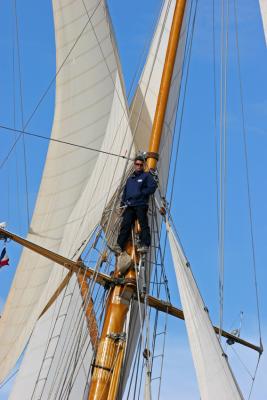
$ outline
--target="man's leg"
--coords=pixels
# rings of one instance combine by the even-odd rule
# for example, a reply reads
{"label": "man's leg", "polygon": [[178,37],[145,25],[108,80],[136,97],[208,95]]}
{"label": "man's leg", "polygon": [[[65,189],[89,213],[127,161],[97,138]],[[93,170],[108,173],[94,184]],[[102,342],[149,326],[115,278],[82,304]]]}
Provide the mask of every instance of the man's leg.
{"label": "man's leg", "polygon": [[119,234],[118,237],[117,242],[123,251],[124,247],[130,235],[131,231],[132,225],[135,219],[135,211],[133,207],[127,207],[124,212]]}
{"label": "man's leg", "polygon": [[143,206],[145,207],[136,207],[136,213],[138,220],[140,224],[141,230],[140,236],[141,246],[147,246],[149,247],[151,243],[151,239],[150,230],[148,223],[148,215],[147,217],[148,210],[148,206]]}

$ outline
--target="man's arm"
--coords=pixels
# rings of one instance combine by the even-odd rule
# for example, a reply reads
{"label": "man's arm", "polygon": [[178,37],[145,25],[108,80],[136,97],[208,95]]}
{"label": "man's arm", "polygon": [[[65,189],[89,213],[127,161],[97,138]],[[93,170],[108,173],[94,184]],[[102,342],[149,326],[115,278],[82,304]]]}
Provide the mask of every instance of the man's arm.
{"label": "man's arm", "polygon": [[154,193],[156,191],[157,187],[157,183],[155,179],[154,178],[151,173],[148,173],[146,181],[146,187],[142,188],[142,194],[146,195],[150,195]]}
{"label": "man's arm", "polygon": [[126,190],[126,183],[123,190],[122,198],[121,196],[121,201],[120,205],[121,207],[125,205]]}

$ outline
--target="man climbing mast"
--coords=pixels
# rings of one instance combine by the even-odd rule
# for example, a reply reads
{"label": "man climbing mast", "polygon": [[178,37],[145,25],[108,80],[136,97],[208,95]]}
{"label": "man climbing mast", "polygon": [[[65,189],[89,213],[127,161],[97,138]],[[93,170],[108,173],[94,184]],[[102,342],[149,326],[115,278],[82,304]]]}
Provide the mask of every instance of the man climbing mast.
{"label": "man climbing mast", "polygon": [[157,183],[151,172],[144,172],[144,157],[140,155],[135,157],[134,164],[135,170],[131,176],[127,179],[122,196],[121,206],[125,208],[119,234],[118,236],[117,243],[111,250],[118,254],[124,251],[125,246],[130,236],[132,226],[137,218],[141,228],[140,237],[140,246],[137,250],[141,253],[145,253],[148,251],[151,241],[150,229],[148,223],[148,215],[147,217],[148,209],[149,197],[157,190]]}

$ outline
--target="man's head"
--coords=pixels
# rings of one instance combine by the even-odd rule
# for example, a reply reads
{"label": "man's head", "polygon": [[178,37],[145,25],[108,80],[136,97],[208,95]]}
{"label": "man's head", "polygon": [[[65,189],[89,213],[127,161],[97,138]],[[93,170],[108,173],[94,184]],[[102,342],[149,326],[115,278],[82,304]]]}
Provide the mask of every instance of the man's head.
{"label": "man's head", "polygon": [[137,172],[142,172],[144,169],[144,158],[142,156],[138,156],[134,158],[136,159],[134,161],[135,171]]}

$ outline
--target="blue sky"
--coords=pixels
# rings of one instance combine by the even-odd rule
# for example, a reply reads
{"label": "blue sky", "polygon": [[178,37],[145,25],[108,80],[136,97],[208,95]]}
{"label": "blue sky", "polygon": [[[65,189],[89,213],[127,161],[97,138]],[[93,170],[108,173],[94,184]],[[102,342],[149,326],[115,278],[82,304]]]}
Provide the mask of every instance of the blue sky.
{"label": "blue sky", "polygon": [[[214,322],[218,323],[218,291],[217,232],[214,133],[214,106],[212,50],[212,0],[199,2],[182,127],[180,152],[177,166],[173,212],[175,222],[201,291]],[[256,310],[252,266],[252,259],[243,143],[233,15],[233,1],[231,1],[230,14],[227,129],[228,135],[227,160],[227,191],[225,245],[225,329],[235,328],[240,310],[244,312],[242,336],[254,342],[258,342]],[[267,190],[267,160],[266,156],[267,142],[266,122],[267,116],[267,84],[266,75],[267,55],[258,5],[252,0],[243,0],[239,5],[239,39],[246,129],[247,133],[249,171],[260,302],[263,342],[267,334],[266,284]],[[54,74],[55,68],[54,38],[50,1],[17,0],[20,34],[20,49],[23,96],[24,122],[28,119]],[[161,4],[161,0],[132,1],[108,0],[116,35],[127,89],[129,89],[142,53],[153,31],[153,25]],[[15,54],[15,90],[16,96],[14,117],[13,40],[14,17],[10,1],[2,0],[0,7],[0,88],[0,124],[21,127],[21,120],[19,110],[17,57]],[[162,398],[177,399],[177,392],[172,388],[180,385],[181,399],[198,399],[198,394],[183,322],[169,319],[170,336],[167,342],[165,365],[169,375],[162,389]],[[26,199],[22,143],[20,143],[0,172],[3,191],[0,206],[0,220],[7,220],[9,229],[22,235],[26,234],[27,224]],[[47,144],[37,140],[26,138],[27,167],[28,171],[30,213],[33,208],[39,185]],[[52,88],[29,124],[28,130],[49,136],[53,119],[54,92]],[[0,298],[3,305],[12,281],[20,251],[19,246],[9,243],[8,250],[11,261],[9,267],[0,271]],[[252,398],[258,400],[267,398],[267,384],[264,378],[267,362],[264,353]],[[247,372],[230,349],[229,356],[246,398],[250,381]],[[15,138],[11,133],[0,130],[0,166]],[[219,91],[219,3],[216,1],[216,84]],[[252,371],[257,358],[252,351],[236,348],[243,361]],[[172,303],[179,305],[176,285],[171,283]],[[0,391],[0,399],[6,399],[10,384]],[[172,269],[168,266],[169,282],[175,281]],[[219,105],[217,97],[217,113]]]}

